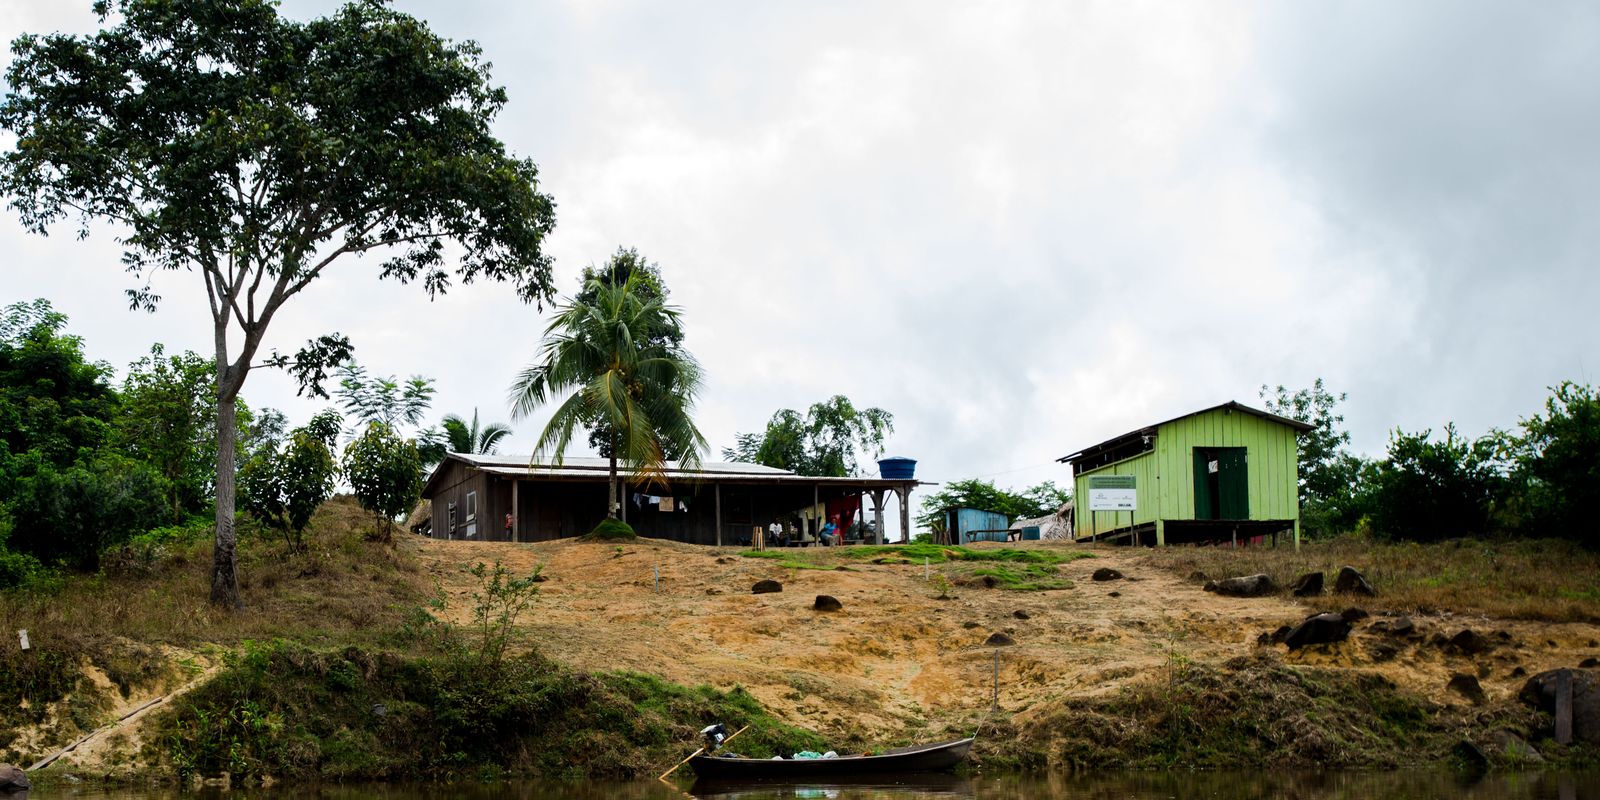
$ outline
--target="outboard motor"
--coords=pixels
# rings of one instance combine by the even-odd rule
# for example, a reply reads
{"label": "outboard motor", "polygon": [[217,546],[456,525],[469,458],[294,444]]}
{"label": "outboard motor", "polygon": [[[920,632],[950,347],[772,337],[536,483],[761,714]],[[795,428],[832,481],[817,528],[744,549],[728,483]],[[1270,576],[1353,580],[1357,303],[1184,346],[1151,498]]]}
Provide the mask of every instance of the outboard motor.
{"label": "outboard motor", "polygon": [[705,753],[711,753],[717,750],[727,735],[725,724],[719,722],[704,728],[701,732],[705,743],[704,747]]}

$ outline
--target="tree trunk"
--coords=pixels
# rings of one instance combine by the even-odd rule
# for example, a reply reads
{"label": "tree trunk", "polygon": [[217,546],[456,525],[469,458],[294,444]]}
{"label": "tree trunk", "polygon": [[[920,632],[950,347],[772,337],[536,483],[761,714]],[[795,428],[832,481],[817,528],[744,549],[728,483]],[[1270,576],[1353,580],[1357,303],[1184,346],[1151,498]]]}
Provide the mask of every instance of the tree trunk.
{"label": "tree trunk", "polygon": [[617,519],[618,499],[617,472],[617,461],[615,453],[615,435],[613,433],[611,453],[609,460],[608,503],[608,518]]}
{"label": "tree trunk", "polygon": [[235,527],[235,507],[236,495],[235,480],[237,424],[235,400],[239,388],[229,378],[225,352],[219,347],[218,367],[217,444],[214,560],[210,600],[213,605],[231,608],[241,608],[243,604],[238,590],[236,568],[237,537]]}

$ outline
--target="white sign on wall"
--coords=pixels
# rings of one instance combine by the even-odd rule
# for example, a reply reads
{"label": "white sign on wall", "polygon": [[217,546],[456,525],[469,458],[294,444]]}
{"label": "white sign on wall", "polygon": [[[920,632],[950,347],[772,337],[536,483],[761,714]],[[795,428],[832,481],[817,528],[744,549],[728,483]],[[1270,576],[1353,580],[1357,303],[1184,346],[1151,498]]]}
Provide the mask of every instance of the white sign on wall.
{"label": "white sign on wall", "polygon": [[1137,506],[1137,497],[1136,478],[1132,476],[1089,476],[1088,481],[1089,511],[1135,511]]}

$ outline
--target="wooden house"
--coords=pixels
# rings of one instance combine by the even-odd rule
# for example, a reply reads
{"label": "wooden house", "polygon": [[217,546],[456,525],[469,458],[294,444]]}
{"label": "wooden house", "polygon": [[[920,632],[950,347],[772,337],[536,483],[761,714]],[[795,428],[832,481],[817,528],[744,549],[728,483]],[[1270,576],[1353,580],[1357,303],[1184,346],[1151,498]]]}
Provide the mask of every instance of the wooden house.
{"label": "wooden house", "polygon": [[1058,459],[1072,465],[1076,513],[1073,538],[1115,541],[1132,544],[1192,543],[1259,540],[1292,531],[1297,546],[1299,539],[1298,479],[1298,436],[1313,426],[1231,401],[1125,433]]}
{"label": "wooden house", "polygon": [[[710,545],[749,544],[755,529],[765,530],[773,521],[783,521],[800,534],[814,535],[828,515],[841,508],[866,510],[868,501],[875,515],[874,533],[881,543],[885,497],[892,492],[899,500],[901,531],[909,528],[909,495],[918,483],[913,479],[811,477],[755,464],[707,462],[691,469],[669,461],[666,485],[635,485],[623,480],[621,518],[643,536]],[[586,534],[606,516],[610,464],[602,458],[565,458],[560,465],[534,464],[528,455],[478,455],[451,453],[437,466],[424,485],[423,497],[431,502],[430,536],[437,538],[500,541],[543,541]]]}

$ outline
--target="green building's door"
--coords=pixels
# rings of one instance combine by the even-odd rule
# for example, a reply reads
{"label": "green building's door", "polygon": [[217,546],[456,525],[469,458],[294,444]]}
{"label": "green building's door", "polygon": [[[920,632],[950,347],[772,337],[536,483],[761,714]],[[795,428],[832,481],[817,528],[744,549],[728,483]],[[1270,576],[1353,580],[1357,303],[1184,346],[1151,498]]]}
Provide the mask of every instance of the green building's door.
{"label": "green building's door", "polygon": [[1224,448],[1194,448],[1195,473],[1195,518],[1205,520],[1238,520],[1249,519],[1249,497],[1247,463],[1247,449],[1240,447]]}

